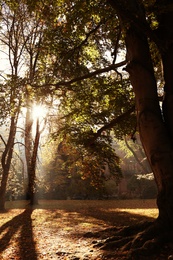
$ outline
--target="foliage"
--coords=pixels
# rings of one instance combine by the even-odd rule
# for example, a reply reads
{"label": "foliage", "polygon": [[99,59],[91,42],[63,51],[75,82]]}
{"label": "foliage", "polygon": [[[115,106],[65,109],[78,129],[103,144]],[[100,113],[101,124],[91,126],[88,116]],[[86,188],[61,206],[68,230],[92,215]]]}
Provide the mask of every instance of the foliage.
{"label": "foliage", "polygon": [[53,196],[59,197],[70,197],[91,198],[94,196],[98,197],[103,196],[106,191],[105,186],[108,179],[113,179],[117,183],[120,177],[120,169],[118,165],[119,159],[113,155],[115,153],[109,154],[112,159],[108,161],[106,153],[107,155],[107,151],[103,152],[103,154],[99,153],[99,157],[97,151],[95,147],[90,152],[87,150],[82,150],[82,146],[79,152],[77,147],[72,146],[64,142],[58,143],[57,140],[54,144],[54,146],[50,143],[49,148],[50,146],[52,151],[50,155],[50,150],[48,147],[48,151],[43,153],[43,157],[45,160],[42,166],[42,172],[44,172],[42,181],[42,184],[45,183],[45,190],[48,193],[57,194]]}
{"label": "foliage", "polygon": [[[25,46],[25,53],[23,61],[28,59],[30,66],[29,71],[29,77],[24,76],[24,81],[31,90],[30,100],[35,100],[42,95],[54,95],[60,103],[59,107],[58,126],[54,133],[51,131],[53,138],[59,140],[58,153],[51,162],[50,176],[57,167],[56,163],[61,164],[60,173],[63,182],[66,174],[68,179],[76,178],[80,186],[81,182],[76,177],[76,173],[80,174],[82,178],[90,180],[97,188],[103,184],[103,179],[107,177],[104,170],[108,167],[109,173],[118,180],[120,176],[119,158],[112,147],[114,136],[119,139],[136,131],[136,125],[134,113],[134,97],[128,77],[121,67],[126,64],[125,70],[129,72],[136,96],[136,106],[139,123],[139,129],[146,152],[152,166],[159,192],[158,198],[159,216],[154,225],[139,225],[134,229],[142,232],[137,237],[135,233],[128,237],[128,241],[119,237],[104,246],[114,246],[117,250],[117,243],[123,255],[128,248],[132,256],[150,252],[150,248],[157,249],[163,241],[169,242],[172,238],[172,219],[173,211],[171,206],[172,196],[172,142],[173,136],[171,110],[172,112],[172,75],[171,70],[173,57],[172,46],[172,4],[170,0],[146,1],[111,0],[107,1],[71,1],[67,0],[59,1],[38,1],[28,0],[21,3],[26,9],[26,20],[31,22],[26,31],[29,31],[31,25],[40,30],[35,39],[32,38],[32,30],[26,38],[23,46],[17,44],[23,44],[20,29],[16,35],[10,31],[21,23],[13,20],[10,27],[7,26],[7,33],[10,37],[10,52],[15,62],[11,64],[11,83],[18,83],[19,76],[18,71],[19,59]],[[7,25],[11,14],[19,10],[20,2],[1,1],[3,5],[9,5],[6,10],[10,10],[10,14],[7,18]],[[9,111],[5,110],[3,116],[10,115],[16,115],[15,99],[14,94],[10,93]],[[163,114],[160,108],[158,96],[163,94],[163,81],[166,94],[164,101]],[[127,48],[127,60],[118,64],[118,62],[125,44]],[[138,184],[135,178],[132,182],[131,190],[135,188]],[[164,81],[161,74],[161,58],[163,62]],[[13,84],[12,93],[19,87]],[[10,155],[12,155],[13,148],[10,146]],[[1,31],[4,37],[3,25]],[[5,146],[4,140],[1,135],[1,139]],[[154,76],[157,75],[157,83]],[[4,92],[3,86],[1,92]]]}
{"label": "foliage", "polygon": [[[64,174],[71,177],[76,170],[82,178],[90,179],[92,184],[98,186],[102,183],[101,178],[105,179],[105,168],[109,167],[109,172],[118,181],[121,176],[118,156],[112,147],[114,138],[122,139],[124,135],[133,133],[136,126],[136,121],[134,111],[134,95],[126,73],[115,64],[123,57],[124,42],[118,18],[111,7],[106,1],[53,1],[47,0],[43,2],[28,0],[29,1],[2,1],[8,16],[8,22],[13,30],[12,45],[19,44],[17,50],[17,63],[21,59],[24,64],[22,74],[16,78],[14,101],[19,100],[19,94],[22,106],[27,106],[27,97],[31,102],[40,103],[53,104],[52,100],[59,102],[57,120],[53,122],[48,119],[51,130],[54,139],[58,138],[59,142],[63,142],[67,149],[67,156],[65,162],[60,157],[58,162],[61,166],[60,181],[64,178]],[[9,116],[9,106],[15,106],[8,98],[8,92],[9,80],[1,85],[0,93],[6,91],[4,102],[2,103],[3,111],[2,121]],[[155,19],[150,10],[151,5],[147,5],[151,22],[155,27]],[[54,167],[54,162],[50,162],[46,173],[51,175]],[[4,30],[3,36],[7,38],[9,32]],[[3,11],[1,21],[6,22]],[[15,58],[13,47],[11,52]],[[19,41],[14,41],[16,36]],[[59,180],[54,180],[57,185]],[[13,26],[13,18],[16,26]],[[153,45],[153,56],[155,48]],[[58,125],[55,129],[54,124]]]}

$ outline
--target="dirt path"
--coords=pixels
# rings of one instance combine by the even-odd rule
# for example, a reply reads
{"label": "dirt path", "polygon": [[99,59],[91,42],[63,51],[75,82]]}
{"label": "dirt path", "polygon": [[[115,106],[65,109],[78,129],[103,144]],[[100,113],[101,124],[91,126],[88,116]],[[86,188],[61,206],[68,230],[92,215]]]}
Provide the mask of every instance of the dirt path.
{"label": "dirt path", "polygon": [[8,211],[0,214],[0,260],[40,260],[42,259],[47,260],[51,259],[66,260],[86,260],[117,259],[107,255],[99,249],[93,247],[93,240],[99,241],[100,235],[97,238],[97,233],[108,228],[111,228],[115,226],[122,226],[132,224],[150,218],[150,219],[157,216],[157,209],[154,201],[136,201],[40,201],[39,206],[33,209],[29,208],[25,208],[25,202],[8,202],[6,205]]}

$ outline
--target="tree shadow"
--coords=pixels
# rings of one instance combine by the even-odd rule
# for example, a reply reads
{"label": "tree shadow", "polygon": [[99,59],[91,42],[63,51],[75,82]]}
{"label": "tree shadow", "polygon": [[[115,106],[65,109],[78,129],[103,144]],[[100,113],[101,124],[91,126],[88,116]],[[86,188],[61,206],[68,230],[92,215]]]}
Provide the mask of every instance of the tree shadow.
{"label": "tree shadow", "polygon": [[125,211],[111,211],[103,209],[103,210],[99,208],[95,207],[97,208],[94,210],[92,209],[87,211],[83,211],[83,212],[79,210],[78,212],[84,215],[86,216],[84,217],[90,217],[100,220],[109,225],[116,226],[120,226],[133,225],[139,222],[148,221],[154,221],[154,218],[152,217],[146,216],[139,214],[132,213]]}
{"label": "tree shadow", "polygon": [[[37,256],[35,246],[34,237],[33,239],[32,222],[31,215],[33,210],[31,209],[33,208],[27,208],[20,214],[16,216],[10,220],[0,227],[0,254],[9,247],[10,243],[10,241],[13,237],[17,236],[17,239],[15,238],[18,249],[17,255],[18,253],[20,260],[24,260],[28,259],[37,260]],[[16,235],[19,231],[19,237]]]}
{"label": "tree shadow", "polygon": [[131,212],[123,211],[111,211],[99,208],[94,210],[92,209],[86,211],[78,210],[78,213],[83,214],[88,220],[91,218],[95,219],[96,222],[101,220],[102,221],[109,226],[99,230],[93,229],[79,233],[71,233],[72,236],[77,235],[81,236],[85,239],[92,239],[92,243],[94,248],[101,250],[103,259],[136,259],[145,260],[152,259],[150,260],[161,259],[168,259],[168,257],[172,252],[172,247],[162,247],[161,245],[159,249],[158,245],[156,251],[149,250],[141,251],[137,257],[138,258],[131,258],[129,253],[131,252],[129,246],[131,242],[146,230],[154,223],[155,219],[154,217],[145,216],[141,214],[136,214]]}
{"label": "tree shadow", "polygon": [[[85,223],[86,221],[91,224],[91,227],[94,223],[96,224],[92,230],[89,225],[88,232],[85,228],[85,230],[80,230],[80,231],[75,229],[69,236],[74,237],[72,236],[78,237],[93,238],[97,238],[104,239],[106,238],[114,235],[114,233],[123,228],[127,227],[135,231],[136,228],[141,225],[154,222],[155,218],[128,212],[111,212],[100,209],[95,210],[95,212],[92,208],[92,210],[82,211],[84,210],[76,210],[75,212],[79,213],[82,217]],[[74,220],[69,221],[68,226],[72,226]],[[102,226],[102,222],[107,226]]]}

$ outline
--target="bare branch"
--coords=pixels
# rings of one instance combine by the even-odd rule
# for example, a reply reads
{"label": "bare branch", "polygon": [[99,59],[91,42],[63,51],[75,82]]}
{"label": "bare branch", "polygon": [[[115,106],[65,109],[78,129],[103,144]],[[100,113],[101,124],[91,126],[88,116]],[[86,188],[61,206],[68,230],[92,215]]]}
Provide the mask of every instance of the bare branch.
{"label": "bare branch", "polygon": [[1,136],[3,135],[0,135],[0,139],[1,139],[5,146],[7,146],[7,145],[3,137]]}

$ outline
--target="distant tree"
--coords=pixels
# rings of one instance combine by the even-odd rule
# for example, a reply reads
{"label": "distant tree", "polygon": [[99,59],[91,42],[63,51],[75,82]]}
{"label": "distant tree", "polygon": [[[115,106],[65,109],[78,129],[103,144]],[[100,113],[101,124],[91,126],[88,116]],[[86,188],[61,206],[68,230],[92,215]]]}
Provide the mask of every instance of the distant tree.
{"label": "distant tree", "polygon": [[[33,138],[33,124],[34,120],[32,111],[33,109],[33,105],[38,103],[40,100],[42,95],[40,90],[38,88],[38,91],[31,86],[35,83],[39,83],[44,80],[44,77],[39,74],[39,63],[40,53],[43,35],[43,31],[44,23],[37,13],[33,13],[29,10],[25,1],[11,1],[10,3],[7,1],[3,1],[2,8],[2,19],[1,17],[2,32],[0,40],[4,49],[3,53],[6,55],[7,70],[2,72],[2,79],[1,93],[3,93],[2,104],[3,113],[1,117],[3,125],[6,119],[8,121],[10,116],[14,118],[15,124],[14,122],[10,128],[10,134],[12,134],[14,143],[17,126],[17,120],[22,108],[25,107],[26,111],[25,126],[20,126],[20,131],[23,131],[24,137],[24,141],[23,146],[25,149],[27,172],[29,180],[28,187],[31,199],[31,204],[34,200],[34,196],[33,191],[35,191],[35,173],[36,169],[37,153],[41,131],[41,129],[38,125],[38,114],[37,117],[36,135]],[[3,143],[5,144],[5,140],[2,136]],[[3,189],[5,192],[5,185],[3,185]],[[12,152],[10,156],[12,160]],[[6,76],[7,72],[9,76]],[[43,65],[41,67],[43,70]]]}
{"label": "distant tree", "polygon": [[[41,96],[39,92],[33,88],[33,84],[40,81],[44,77],[39,74],[39,66],[40,54],[43,37],[43,31],[44,24],[39,16],[38,18],[37,15],[30,12],[27,7],[26,3],[23,5],[19,3],[19,8],[25,17],[21,26],[23,30],[23,41],[25,44],[24,48],[26,55],[26,76],[25,103],[25,107],[26,111],[24,133],[25,155],[28,180],[28,187],[27,192],[29,196],[31,205],[38,204],[36,194],[37,191],[36,186],[36,169],[38,153],[38,148],[40,140],[40,135],[42,131],[40,126],[39,115],[33,115],[34,105],[40,104],[39,103]],[[34,130],[34,121],[36,126]]]}
{"label": "distant tree", "polygon": [[[135,138],[135,142],[133,144],[132,140],[128,140],[127,137],[124,137],[124,141],[126,146],[130,151],[139,167],[143,174],[145,174],[151,172],[151,170],[146,160],[145,159],[145,154],[143,152],[142,148],[137,142],[137,138]],[[137,150],[134,149],[137,148]]]}
{"label": "distant tree", "polygon": [[18,119],[23,100],[23,92],[24,82],[19,76],[20,63],[22,56],[23,46],[20,41],[21,32],[17,21],[15,16],[11,16],[11,12],[8,6],[4,5],[1,10],[2,16],[0,23],[3,28],[3,32],[1,34],[0,43],[4,46],[9,64],[9,75],[4,74],[2,82],[0,86],[0,92],[3,93],[3,102],[1,102],[1,124],[5,125],[9,127],[8,134],[2,135],[0,137],[4,147],[1,157],[1,162],[2,172],[0,188],[0,208],[4,210],[5,204],[5,195],[7,184],[11,163],[13,156],[14,147],[17,128]]}
{"label": "distant tree", "polygon": [[85,153],[86,158],[81,154],[73,147],[66,145],[65,146],[65,142],[58,144],[58,140],[54,141],[45,146],[45,151],[43,150],[42,180],[41,187],[45,186],[44,187],[45,192],[50,196],[54,198],[73,198],[77,199],[96,198],[100,198],[107,194],[112,194],[111,189],[108,184],[108,180],[111,180],[114,184],[117,188],[117,176],[113,176],[108,172],[106,172],[105,165],[99,164],[100,160],[97,163],[92,157],[92,153],[90,157]]}

